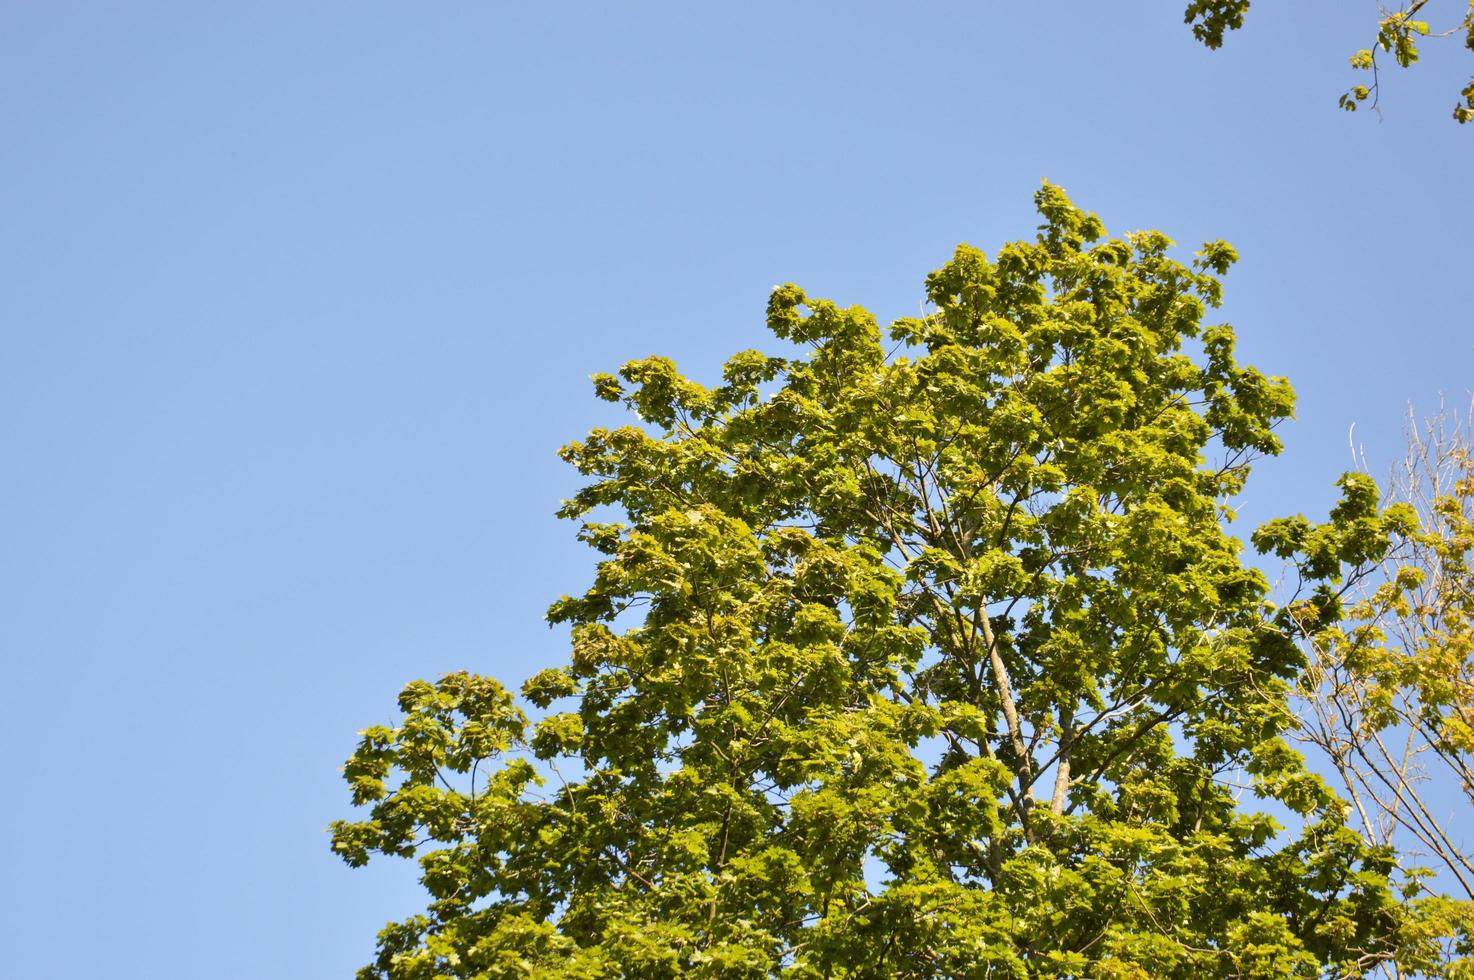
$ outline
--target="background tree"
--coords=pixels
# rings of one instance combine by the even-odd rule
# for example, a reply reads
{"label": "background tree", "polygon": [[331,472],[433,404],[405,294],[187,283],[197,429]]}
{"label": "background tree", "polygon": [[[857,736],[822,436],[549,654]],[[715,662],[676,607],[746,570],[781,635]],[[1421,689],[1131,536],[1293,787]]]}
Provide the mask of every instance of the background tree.
{"label": "background tree", "polygon": [[[1272,428],[1292,411],[1289,385],[1235,362],[1230,327],[1204,324],[1234,250],[1214,241],[1183,265],[1157,231],[1107,239],[1101,223],[1047,184],[1036,197],[1043,222],[1036,240],[1006,244],[993,259],[967,245],[925,282],[932,313],[892,323],[888,346],[872,316],[781,286],[769,299],[768,325],[801,355],[736,354],[709,388],[655,356],[594,379],[598,396],[630,407],[640,424],[591,434],[562,453],[590,482],[562,510],[603,558],[588,591],[553,604],[549,620],[572,627],[571,662],[535,675],[521,692],[543,715],[534,725],[497,681],[461,673],[404,689],[398,724],[368,729],[344,772],[363,818],[335,823],[332,847],[353,866],[377,853],[419,858],[429,909],[386,928],[366,977],[640,976],[1156,977],[1357,975],[1386,962],[1415,939],[1387,881],[1394,860],[1347,825],[1347,809],[1287,743],[1289,694],[1304,662],[1283,617],[1266,619],[1266,582],[1225,528],[1253,457],[1280,449]],[[1242,804],[1247,791],[1298,816],[1290,829]]]}
{"label": "background tree", "polygon": [[1339,777],[1364,838],[1372,845],[1398,854],[1403,888],[1447,942],[1434,956],[1450,969],[1474,970],[1474,804],[1474,518],[1474,457],[1469,416],[1444,412],[1420,424],[1410,415],[1407,458],[1392,473],[1382,510],[1376,485],[1364,472],[1343,477],[1347,497],[1324,525],[1313,526],[1301,518],[1272,522],[1259,532],[1260,545],[1294,561],[1302,592],[1287,608],[1307,656],[1294,723],[1296,732]]}
{"label": "background tree", "polygon": [[[1462,5],[1462,0],[1446,5],[1433,4],[1428,0],[1412,0],[1394,10],[1380,6],[1374,44],[1351,55],[1351,68],[1371,73],[1369,83],[1355,85],[1339,98],[1340,107],[1353,112],[1363,103],[1378,107],[1380,92],[1380,56],[1390,55],[1398,66],[1407,68],[1419,59],[1422,39],[1432,37],[1461,37],[1466,48],[1474,53],[1474,0],[1460,13],[1448,13],[1442,27],[1436,30],[1424,19],[1425,9],[1454,10]],[[1194,36],[1212,50],[1221,47],[1227,32],[1241,28],[1251,0],[1193,0],[1185,9],[1184,20],[1191,26]],[[1474,78],[1462,91],[1453,111],[1454,118],[1461,124],[1474,119]]]}

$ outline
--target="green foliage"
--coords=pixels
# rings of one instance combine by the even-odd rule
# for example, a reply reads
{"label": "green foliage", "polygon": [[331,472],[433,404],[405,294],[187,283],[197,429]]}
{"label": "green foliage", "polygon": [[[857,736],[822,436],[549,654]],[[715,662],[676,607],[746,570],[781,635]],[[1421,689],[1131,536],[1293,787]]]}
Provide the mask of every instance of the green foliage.
{"label": "green foliage", "polygon": [[1250,5],[1250,0],[1193,0],[1185,9],[1184,22],[1190,25],[1195,38],[1214,51],[1221,47],[1227,31],[1240,29]]}
{"label": "green foliage", "polygon": [[1423,435],[1412,426],[1407,466],[1392,484],[1389,504],[1369,476],[1351,473],[1342,478],[1343,497],[1322,525],[1298,517],[1269,522],[1255,536],[1257,546],[1292,562],[1299,574],[1300,593],[1275,616],[1281,628],[1307,651],[1309,662],[1301,677],[1296,737],[1313,746],[1341,781],[1367,841],[1398,856],[1398,888],[1406,898],[1406,920],[1397,962],[1405,971],[1430,976],[1474,976],[1474,853],[1464,842],[1463,824],[1474,809],[1474,464],[1467,427],[1450,430],[1443,416],[1434,418]]}
{"label": "green foliage", "polygon": [[[1273,429],[1293,408],[1289,385],[1235,361],[1230,327],[1204,324],[1234,250],[1215,241],[1184,265],[1157,231],[1110,238],[1099,220],[1047,183],[1037,196],[1041,231],[990,256],[966,244],[925,282],[932,312],[891,324],[888,341],[871,315],[780,286],[768,300],[768,326],[800,355],[735,354],[709,387],[653,356],[594,379],[597,396],[629,407],[639,424],[595,431],[561,453],[590,482],[561,509],[601,557],[590,588],[553,604],[548,619],[571,629],[571,659],[528,680],[522,696],[542,714],[534,726],[495,681],[458,674],[405,688],[398,727],[369,729],[345,771],[362,818],[335,823],[332,846],[354,866],[377,853],[418,858],[430,903],[424,914],[386,928],[365,978],[636,977],[1309,977],[1369,970],[1410,940],[1385,857],[1345,826],[1346,808],[1282,738],[1302,654],[1269,614],[1264,576],[1246,565],[1225,524],[1253,457],[1280,449]],[[1352,557],[1371,545],[1356,530],[1327,541],[1292,521],[1261,532],[1264,546]],[[1304,817],[1288,829],[1243,804],[1245,789]],[[1360,487],[1349,484],[1348,527],[1362,519]]]}
{"label": "green foliage", "polygon": [[[1380,84],[1378,53],[1389,54],[1399,67],[1407,68],[1419,60],[1421,41],[1430,36],[1461,36],[1467,50],[1474,52],[1474,0],[1469,0],[1467,9],[1452,28],[1434,33],[1427,20],[1418,19],[1431,0],[1413,0],[1397,10],[1382,9],[1373,46],[1356,51],[1350,58],[1350,66],[1355,70],[1371,72],[1370,84],[1356,84],[1339,98],[1340,107],[1350,112],[1367,102],[1376,108]],[[1251,0],[1192,0],[1185,9],[1184,20],[1191,28],[1195,37],[1211,50],[1221,47],[1226,31],[1241,29]],[[1460,101],[1454,106],[1453,117],[1461,124],[1474,120],[1474,79],[1460,93]]]}

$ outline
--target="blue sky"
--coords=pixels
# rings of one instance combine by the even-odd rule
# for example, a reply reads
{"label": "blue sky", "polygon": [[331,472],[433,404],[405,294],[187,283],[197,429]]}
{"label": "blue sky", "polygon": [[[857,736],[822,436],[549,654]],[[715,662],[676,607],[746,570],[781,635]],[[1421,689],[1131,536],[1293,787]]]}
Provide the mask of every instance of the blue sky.
{"label": "blue sky", "polygon": [[1326,506],[1353,425],[1375,467],[1393,458],[1405,407],[1466,398],[1474,365],[1474,130],[1448,118],[1471,61],[1451,44],[1430,47],[1426,64],[1385,75],[1384,119],[1336,110],[1349,52],[1368,43],[1376,5],[1338,0],[1257,7],[1221,52],[1203,50],[1180,23],[1183,0],[1130,3],[724,4],[0,4],[0,12],[0,656],[0,724],[8,761],[0,912],[8,973],[20,977],[343,977],[368,958],[379,926],[418,908],[411,867],[348,870],[329,853],[324,826],[348,810],[337,770],[361,727],[388,720],[403,682],[465,667],[515,682],[565,652],[541,618],[548,601],[587,584],[593,560],[551,514],[578,482],[553,451],[612,414],[590,396],[587,374],[658,352],[705,378],[730,351],[763,344],[762,309],[771,285],[788,281],[889,318],[916,310],[923,277],[964,240],[987,249],[1033,233],[1032,193],[1046,176],[1118,231],[1155,226],[1187,246],[1222,236],[1244,256],[1226,283],[1243,359],[1294,381],[1301,398],[1284,457],[1261,466],[1244,499],[1246,521]]}

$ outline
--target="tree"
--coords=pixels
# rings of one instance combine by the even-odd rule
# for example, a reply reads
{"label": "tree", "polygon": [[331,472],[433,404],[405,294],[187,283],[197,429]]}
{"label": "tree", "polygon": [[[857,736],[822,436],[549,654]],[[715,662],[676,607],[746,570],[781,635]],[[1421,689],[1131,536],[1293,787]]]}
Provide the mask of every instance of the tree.
{"label": "tree", "polygon": [[[1353,112],[1362,104],[1379,106],[1381,55],[1390,55],[1399,67],[1408,68],[1420,58],[1422,38],[1461,36],[1466,48],[1474,53],[1474,0],[1456,21],[1451,15],[1446,29],[1434,31],[1429,21],[1420,19],[1431,0],[1411,0],[1396,10],[1381,7],[1373,45],[1352,53],[1350,64],[1353,69],[1370,73],[1370,83],[1355,85],[1340,97],[1339,106]],[[1227,32],[1240,29],[1250,6],[1250,0],[1192,0],[1185,9],[1184,20],[1191,28],[1195,37],[1211,50],[1221,47]],[[1474,120],[1474,78],[1460,93],[1460,100],[1453,109],[1453,117],[1461,124]]]}
{"label": "tree", "polygon": [[[1254,457],[1280,450],[1273,428],[1293,409],[1289,384],[1235,362],[1231,328],[1203,323],[1235,252],[1212,241],[1184,265],[1157,231],[1107,238],[1101,222],[1047,183],[1035,198],[1043,221],[1036,239],[1005,244],[993,259],[966,244],[925,281],[931,312],[890,325],[890,351],[873,316],[782,286],[771,293],[767,324],[796,354],[736,353],[709,387],[653,356],[594,379],[598,397],[628,406],[640,424],[594,432],[561,452],[590,481],[561,511],[602,556],[587,592],[555,602],[548,619],[571,628],[571,659],[521,686],[536,722],[497,680],[461,673],[404,688],[398,724],[367,729],[344,771],[361,818],[333,824],[333,848],[352,866],[377,854],[419,858],[428,910],[385,929],[365,977],[1147,977],[1360,975],[1419,939],[1389,882],[1395,859],[1348,825],[1348,809],[1288,742],[1290,697],[1305,660],[1287,612],[1266,604],[1267,584],[1226,528]],[[1290,827],[1245,804],[1244,793],[1273,802]]]}
{"label": "tree", "polygon": [[1467,839],[1469,815],[1474,813],[1474,438],[1474,412],[1461,418],[1444,411],[1420,425],[1410,416],[1407,458],[1389,480],[1384,502],[1374,481],[1363,472],[1345,476],[1346,500],[1318,527],[1299,517],[1269,523],[1257,533],[1259,545],[1293,561],[1301,593],[1286,607],[1308,662],[1299,686],[1293,732],[1337,775],[1367,843],[1398,855],[1400,885],[1445,944],[1423,952],[1451,965],[1461,956],[1464,975],[1474,968],[1474,844]]}

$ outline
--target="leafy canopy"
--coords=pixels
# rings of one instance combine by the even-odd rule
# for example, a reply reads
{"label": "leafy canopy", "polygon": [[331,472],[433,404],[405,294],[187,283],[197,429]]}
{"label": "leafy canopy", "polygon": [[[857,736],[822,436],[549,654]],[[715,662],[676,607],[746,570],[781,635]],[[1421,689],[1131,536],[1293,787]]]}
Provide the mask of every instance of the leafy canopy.
{"label": "leafy canopy", "polygon": [[[720,385],[700,385],[657,356],[594,378],[598,397],[628,406],[639,424],[593,432],[561,453],[590,482],[561,510],[602,558],[587,592],[555,602],[548,619],[571,628],[572,658],[522,685],[536,722],[496,680],[461,673],[405,688],[396,726],[369,728],[344,771],[362,818],[334,824],[333,847],[352,866],[381,854],[418,858],[430,901],[425,913],[386,927],[365,977],[1093,977],[1310,976],[1367,969],[1391,954],[1400,919],[1386,880],[1390,860],[1345,825],[1345,808],[1281,736],[1302,654],[1265,603],[1266,583],[1225,528],[1254,456],[1280,450],[1273,429],[1293,408],[1289,385],[1236,362],[1231,328],[1204,323],[1235,252],[1214,241],[1184,265],[1157,231],[1108,238],[1101,222],[1047,183],[1035,197],[1043,221],[1036,239],[1005,244],[993,258],[966,244],[925,282],[931,313],[891,324],[888,343],[871,315],[780,286],[769,298],[767,324],[795,356],[742,351],[725,363]],[[1257,796],[1296,817],[1288,830],[1245,803]]]}
{"label": "leafy canopy", "polygon": [[1398,965],[1438,976],[1474,976],[1474,854],[1464,830],[1474,809],[1474,469],[1469,418],[1440,413],[1420,425],[1410,419],[1408,454],[1383,493],[1365,473],[1343,476],[1343,500],[1320,525],[1299,516],[1270,522],[1256,532],[1256,544],[1292,563],[1300,587],[1284,610],[1309,662],[1300,679],[1295,737],[1309,745],[1339,779],[1364,839],[1398,853],[1397,880],[1424,936],[1401,954]]}

